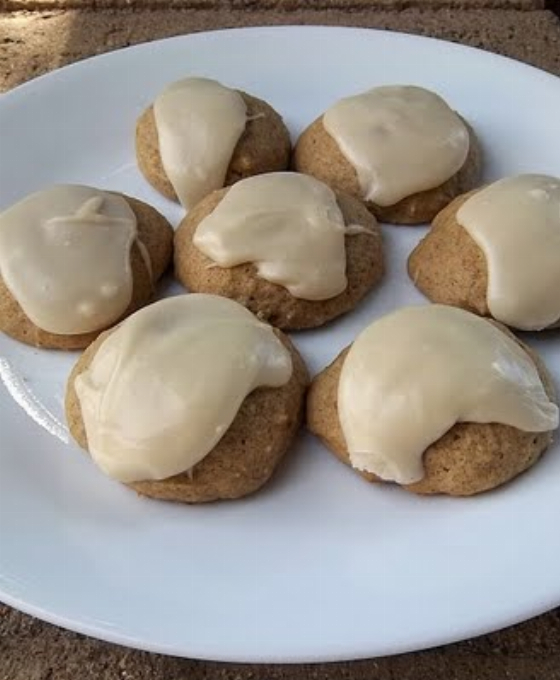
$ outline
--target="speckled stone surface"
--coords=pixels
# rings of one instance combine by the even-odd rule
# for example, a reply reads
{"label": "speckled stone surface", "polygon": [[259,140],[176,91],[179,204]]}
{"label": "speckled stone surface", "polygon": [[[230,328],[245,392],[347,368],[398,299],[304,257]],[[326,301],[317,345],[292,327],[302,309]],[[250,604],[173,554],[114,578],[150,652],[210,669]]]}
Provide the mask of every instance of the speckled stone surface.
{"label": "speckled stone surface", "polygon": [[[475,46],[510,56],[560,75],[560,21],[537,0],[315,0],[149,0],[0,0],[0,90],[5,90],[58,66],[109,50],[162,37],[229,26],[297,23],[366,26],[430,35]],[[68,632],[0,605],[0,680],[302,680],[306,678],[320,680],[560,680],[560,609],[509,629],[480,638],[432,650],[388,658],[348,663],[287,666],[223,664],[171,658],[122,648]]]}
{"label": "speckled stone surface", "polygon": [[447,8],[462,9],[480,8],[487,9],[519,9],[524,10],[545,9],[546,0],[309,0],[141,0],[0,0],[0,9],[3,5],[6,9],[42,9],[55,8],[68,9],[73,7],[82,8],[116,8],[120,7],[142,9],[157,7],[165,8],[218,9],[232,8],[249,10],[260,9],[279,11],[300,11],[305,8],[330,9],[342,9],[346,11],[366,11],[372,9],[389,9],[394,11],[408,8],[437,9]]}
{"label": "speckled stone surface", "polygon": [[259,1],[251,11],[244,9],[115,9],[51,10],[43,12],[8,12],[0,15],[0,90],[6,90],[24,81],[60,66],[90,56],[136,43],[175,35],[221,27],[288,24],[316,24],[376,27],[438,37],[486,49],[527,62],[560,74],[560,22],[550,11],[422,9],[412,8],[399,11],[364,9],[362,0],[362,8],[349,10],[333,9],[320,10],[307,8],[294,11],[273,11],[258,9]]}

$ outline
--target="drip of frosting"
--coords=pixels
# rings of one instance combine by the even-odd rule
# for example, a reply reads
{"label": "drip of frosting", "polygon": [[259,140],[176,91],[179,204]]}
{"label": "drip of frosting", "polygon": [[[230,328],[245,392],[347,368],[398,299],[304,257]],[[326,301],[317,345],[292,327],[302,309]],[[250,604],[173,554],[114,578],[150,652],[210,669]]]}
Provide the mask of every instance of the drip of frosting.
{"label": "drip of frosting", "polygon": [[560,318],[560,179],[542,175],[521,175],[498,181],[481,190],[466,200],[457,212],[457,221],[469,234],[485,254],[488,270],[487,304],[492,317],[506,324],[523,330],[540,330],[556,323]]}
{"label": "drip of frosting", "polygon": [[[204,218],[197,227],[193,240],[196,247],[221,267],[232,267],[246,263],[254,263],[260,277],[285,288],[295,297],[310,300],[326,300],[339,294],[347,288],[346,267],[345,234],[360,232],[360,225],[352,225],[347,229],[334,192],[323,183],[309,176],[287,172],[280,172],[256,176],[241,181],[232,186],[211,214]],[[361,227],[364,232],[370,231]]]}
{"label": "drip of frosting", "polygon": [[169,85],[156,99],[153,107],[163,168],[184,208],[191,208],[205,196],[215,190],[223,187],[234,150],[245,129],[247,120],[247,109],[241,94],[212,80],[201,78],[186,78]]}
{"label": "drip of frosting", "polygon": [[0,214],[0,273],[5,284],[28,318],[38,327],[51,333],[71,335],[90,332],[107,327],[124,313],[131,301],[133,284],[129,253],[137,235],[136,217],[128,203],[122,196],[88,187],[75,185],[57,185],[29,196]]}
{"label": "drip of frosting", "polygon": [[169,298],[146,307],[125,320],[99,347],[90,365],[75,381],[90,452],[94,461],[108,475],[123,482],[164,479],[191,469],[212,450],[228,430],[246,396],[259,387],[280,387],[288,382],[292,373],[291,356],[273,330],[236,302],[213,295],[193,294]]}
{"label": "drip of frosting", "polygon": [[465,162],[469,149],[469,133],[461,118],[436,94],[422,88],[411,86],[381,86],[356,96],[342,99],[325,113],[322,120],[324,128],[336,142],[342,154],[355,169],[364,199],[382,206],[390,206],[411,195],[440,186],[458,172]]}
{"label": "drip of frosting", "polygon": [[488,321],[461,309],[439,305],[403,308],[376,321],[358,336],[345,358],[339,381],[338,396],[339,417],[352,465],[359,470],[373,473],[383,479],[405,484],[417,482],[424,477],[423,458],[425,450],[459,422],[500,423],[531,432],[551,431],[558,427],[558,408],[548,397],[534,363],[528,354],[512,339]]}

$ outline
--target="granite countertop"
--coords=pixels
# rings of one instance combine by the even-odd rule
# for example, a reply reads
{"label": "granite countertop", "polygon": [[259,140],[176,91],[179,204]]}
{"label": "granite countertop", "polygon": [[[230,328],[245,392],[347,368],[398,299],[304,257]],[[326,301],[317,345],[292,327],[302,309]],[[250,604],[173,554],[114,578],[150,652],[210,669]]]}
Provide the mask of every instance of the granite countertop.
{"label": "granite countertop", "polygon": [[[369,26],[434,36],[475,46],[510,56],[560,75],[560,21],[551,10],[560,9],[557,0],[414,0],[166,0],[0,0],[0,91],[10,89],[20,83],[59,66],[101,52],[152,39],[220,27],[294,23]],[[200,680],[212,678],[235,680],[324,678],[328,680],[434,680],[560,680],[560,609],[506,630],[472,640],[427,651],[374,660],[332,664],[286,666],[224,664],[172,658],[118,647],[57,628],[0,604],[0,680]]]}

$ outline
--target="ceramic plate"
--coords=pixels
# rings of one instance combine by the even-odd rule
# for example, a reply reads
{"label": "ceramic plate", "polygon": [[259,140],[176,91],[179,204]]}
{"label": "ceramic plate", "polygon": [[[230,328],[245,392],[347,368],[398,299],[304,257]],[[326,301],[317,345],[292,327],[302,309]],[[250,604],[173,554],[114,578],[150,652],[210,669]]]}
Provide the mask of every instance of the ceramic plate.
{"label": "ceramic plate", "polygon": [[[65,380],[77,354],[35,350],[0,336],[0,564],[0,600],[53,623],[103,639],[148,650],[200,658],[242,661],[301,661],[348,659],[415,650],[480,634],[525,619],[560,604],[560,451],[556,445],[535,468],[505,488],[469,500],[417,497],[390,486],[369,486],[305,432],[271,484],[249,499],[193,508],[146,500],[104,477],[68,438],[62,409]],[[182,213],[148,186],[135,167],[133,142],[135,119],[165,84],[188,74],[207,75],[268,100],[283,114],[294,136],[337,98],[380,84],[409,83],[436,89],[473,124],[485,148],[486,179],[526,171],[560,175],[560,80],[527,66],[458,45],[406,35],[356,29],[287,27],[213,32],[151,43],[88,60],[38,79],[0,97],[0,209],[51,182],[76,182],[125,191],[155,205],[176,224]],[[313,372],[320,370],[373,319],[404,304],[423,302],[405,275],[405,260],[425,228],[384,227],[389,273],[380,290],[346,318],[323,329],[293,336]],[[560,339],[530,337],[529,341],[544,355],[556,380],[560,377]]]}

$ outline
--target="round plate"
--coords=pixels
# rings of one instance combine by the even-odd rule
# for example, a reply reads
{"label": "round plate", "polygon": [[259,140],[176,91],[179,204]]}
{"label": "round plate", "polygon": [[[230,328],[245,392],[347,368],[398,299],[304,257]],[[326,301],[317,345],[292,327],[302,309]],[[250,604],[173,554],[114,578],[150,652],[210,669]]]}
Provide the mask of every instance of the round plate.
{"label": "round plate", "polygon": [[[475,635],[531,617],[560,603],[560,531],[560,452],[556,445],[534,469],[501,490],[470,499],[420,498],[392,486],[371,486],[337,461],[312,436],[303,434],[274,480],[261,492],[245,500],[192,507],[145,500],[103,476],[69,438],[63,422],[63,388],[76,354],[32,349],[0,337],[0,372],[6,389],[0,387],[0,599],[47,621],[111,641],[158,652],[210,659],[244,661],[303,661],[349,659],[414,650]],[[165,84],[188,74],[207,75],[266,99],[283,114],[294,136],[337,98],[381,84],[409,82],[437,90],[474,125],[484,146],[487,180],[527,170],[560,175],[557,141],[560,80],[521,64],[457,45],[406,35],[354,29],[287,27],[247,29],[200,34],[147,44],[87,60],[34,81],[0,98],[0,209],[48,183],[76,182],[125,191],[155,205],[176,224],[182,212],[151,189],[136,169],[133,144],[135,119]],[[353,313],[323,329],[293,336],[313,372],[320,370],[373,319],[401,305],[423,302],[406,276],[405,260],[424,228],[384,227],[389,273],[380,289]],[[560,374],[558,337],[529,338],[546,359],[556,379]]]}

